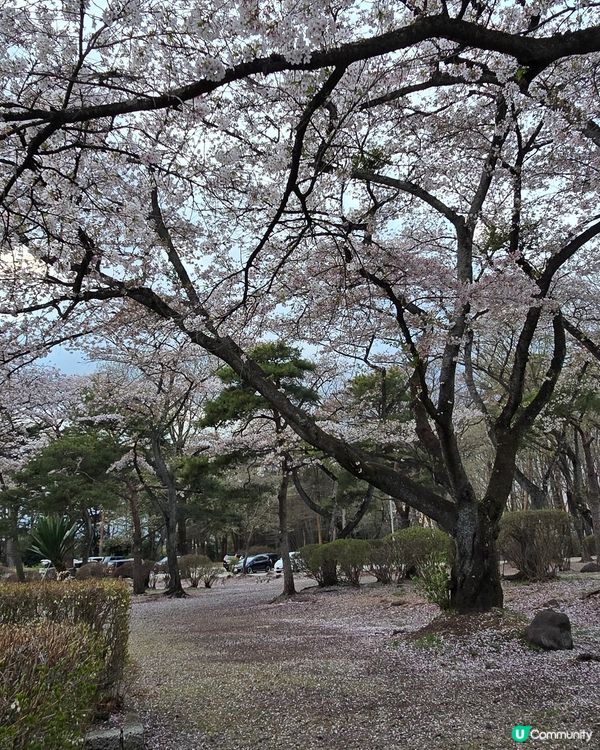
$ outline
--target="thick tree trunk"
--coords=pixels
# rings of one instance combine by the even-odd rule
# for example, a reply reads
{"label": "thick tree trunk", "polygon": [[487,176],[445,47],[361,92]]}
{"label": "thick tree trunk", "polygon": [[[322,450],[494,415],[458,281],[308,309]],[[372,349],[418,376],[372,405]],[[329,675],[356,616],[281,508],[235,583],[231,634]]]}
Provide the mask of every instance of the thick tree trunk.
{"label": "thick tree trunk", "polygon": [[188,555],[188,545],[187,534],[186,519],[180,515],[178,519],[177,525],[178,541],[178,551],[180,555]]}
{"label": "thick tree trunk", "polygon": [[492,521],[476,502],[460,504],[453,535],[456,547],[451,576],[451,606],[459,612],[486,611],[493,607],[503,607],[503,601],[496,541],[498,530],[497,524]]}
{"label": "thick tree trunk", "polygon": [[164,593],[164,596],[181,598],[187,596],[182,586],[177,557],[177,525],[176,512],[165,514],[165,522],[167,531],[166,536],[167,563],[169,576],[169,584]]}
{"label": "thick tree trunk", "polygon": [[281,470],[281,478],[278,493],[279,533],[279,538],[280,552],[283,564],[283,575],[284,581],[283,594],[289,596],[293,596],[296,592],[289,550],[288,513],[289,465],[287,455],[282,459]]}
{"label": "thick tree trunk", "polygon": [[170,597],[183,597],[187,596],[182,587],[177,558],[177,544],[178,540],[177,531],[178,505],[177,486],[173,475],[166,463],[162,451],[159,435],[152,435],[151,445],[153,460],[153,465],[160,479],[167,497],[166,506],[161,502],[161,508],[166,528],[166,546],[168,562],[169,584],[163,595]]}
{"label": "thick tree trunk", "polygon": [[515,469],[515,479],[521,488],[526,492],[530,499],[530,508],[536,510],[542,509],[548,507],[548,503],[547,488],[538,486],[526,475],[517,467]]}
{"label": "thick tree trunk", "polygon": [[7,561],[9,567],[14,567],[18,581],[25,582],[25,576],[19,539],[18,518],[18,506],[12,505],[10,511],[10,526],[9,535],[7,539]]}
{"label": "thick tree trunk", "polygon": [[410,506],[404,503],[397,498],[393,498],[394,503],[396,507],[396,511],[398,522],[397,530],[401,530],[410,527]]}
{"label": "thick tree trunk", "polygon": [[587,498],[592,517],[596,556],[597,559],[600,563],[600,484],[596,470],[594,456],[592,448],[593,438],[590,433],[581,431],[581,436],[585,460],[587,487]]}
{"label": "thick tree trunk", "polygon": [[139,510],[137,491],[135,487],[129,486],[129,502],[132,519],[132,544],[133,566],[133,591],[134,595],[144,594],[146,587],[146,577],[143,565],[141,548],[142,546],[142,531]]}

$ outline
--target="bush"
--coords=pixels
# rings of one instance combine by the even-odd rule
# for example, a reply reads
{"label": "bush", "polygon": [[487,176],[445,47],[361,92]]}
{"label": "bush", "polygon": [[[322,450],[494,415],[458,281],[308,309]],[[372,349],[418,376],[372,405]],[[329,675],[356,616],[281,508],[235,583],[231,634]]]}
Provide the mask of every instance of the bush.
{"label": "bush", "polygon": [[371,549],[371,545],[367,540],[353,539],[349,538],[347,539],[339,539],[322,546],[328,546],[327,554],[337,561],[345,581],[357,587],[360,582],[360,577],[364,567],[369,562]]}
{"label": "bush", "polygon": [[98,562],[91,562],[83,565],[76,569],[75,574],[75,578],[78,580],[87,580],[92,579],[105,578],[108,574],[105,566]]}
{"label": "bush", "polygon": [[79,745],[93,713],[97,692],[97,682],[101,667],[101,643],[87,626],[51,622],[32,625],[0,625],[0,750],[58,750]]}
{"label": "bush", "polygon": [[332,543],[314,544],[304,546],[300,551],[300,556],[303,564],[308,575],[316,580],[320,587],[329,586],[338,584],[337,570],[337,560],[335,556],[335,547],[332,547]]}
{"label": "bush", "polygon": [[375,577],[378,582],[387,584],[392,582],[396,577],[398,569],[394,547],[387,539],[370,540],[369,567],[369,572]]}
{"label": "bush", "polygon": [[197,588],[200,581],[203,581],[205,588],[210,588],[224,568],[218,565],[205,556],[189,554],[181,557],[179,561],[179,566],[181,577],[189,580],[192,587]]}
{"label": "bush", "polygon": [[[108,574],[113,578],[125,578],[134,580],[134,565],[133,561],[127,561],[121,565],[112,567]],[[141,568],[145,587],[148,587],[150,574],[155,566],[155,562],[141,560]]]}
{"label": "bush", "polygon": [[389,547],[389,556],[390,564],[397,572],[398,576],[406,575],[412,569],[420,575],[424,567],[432,560],[448,565],[451,560],[452,552],[454,548],[451,537],[441,530],[414,526],[399,531],[385,537],[384,541]]}
{"label": "bush", "polygon": [[127,653],[128,626],[130,599],[129,587],[124,582],[108,580],[48,582],[19,584],[0,582],[0,623],[20,625],[30,622],[48,621],[58,623],[81,624],[86,625],[99,641],[101,653],[102,667],[98,679],[98,685],[104,700],[116,698],[120,690]]}
{"label": "bush", "polygon": [[562,510],[544,509],[509,512],[504,514],[501,520],[498,547],[503,557],[523,574],[528,580],[544,580],[556,576],[557,571],[567,556],[570,542],[569,515]]}
{"label": "bush", "polygon": [[431,603],[436,604],[445,610],[450,608],[451,602],[451,582],[448,570],[447,562],[435,556],[421,562],[420,571],[420,575],[418,584],[427,600]]}

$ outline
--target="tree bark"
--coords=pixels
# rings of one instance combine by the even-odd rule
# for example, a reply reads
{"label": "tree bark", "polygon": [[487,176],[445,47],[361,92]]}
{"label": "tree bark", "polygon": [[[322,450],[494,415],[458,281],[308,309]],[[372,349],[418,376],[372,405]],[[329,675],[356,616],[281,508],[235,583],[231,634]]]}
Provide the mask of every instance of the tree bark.
{"label": "tree bark", "polygon": [[296,592],[293,573],[289,551],[288,508],[288,494],[290,470],[288,457],[285,454],[281,463],[281,478],[278,492],[279,536],[280,552],[283,564],[283,575],[284,581],[283,594],[289,596],[293,596]]}
{"label": "tree bark", "polygon": [[133,593],[136,595],[144,594],[146,587],[146,577],[143,565],[141,549],[142,545],[142,531],[139,510],[137,489],[130,485],[129,490],[129,502],[132,518],[132,543],[133,565]]}
{"label": "tree bark", "polygon": [[487,514],[482,506],[475,502],[461,503],[457,515],[457,520],[453,535],[455,543],[455,554],[452,567],[451,580],[451,606],[459,612],[486,611],[493,607],[503,607],[503,601],[496,541],[498,530],[498,526]]}
{"label": "tree bark", "polygon": [[593,438],[591,432],[584,431],[580,431],[585,461],[587,485],[587,498],[592,517],[595,542],[596,559],[600,562],[600,484],[596,470],[594,456],[592,448]]}
{"label": "tree bark", "polygon": [[14,566],[18,581],[25,582],[25,576],[19,539],[18,530],[18,505],[12,504],[10,510],[10,526],[9,535],[7,539],[7,561],[9,568]]}
{"label": "tree bark", "polygon": [[175,480],[165,461],[162,451],[159,436],[152,435],[151,444],[153,464],[167,497],[166,508],[163,504],[161,508],[166,527],[166,545],[168,562],[169,584],[164,593],[165,596],[181,598],[187,596],[182,586],[177,557],[177,527],[178,505],[177,489]]}
{"label": "tree bark", "polygon": [[178,550],[180,555],[188,555],[188,545],[187,534],[186,519],[182,515],[180,510],[177,524],[178,536]]}

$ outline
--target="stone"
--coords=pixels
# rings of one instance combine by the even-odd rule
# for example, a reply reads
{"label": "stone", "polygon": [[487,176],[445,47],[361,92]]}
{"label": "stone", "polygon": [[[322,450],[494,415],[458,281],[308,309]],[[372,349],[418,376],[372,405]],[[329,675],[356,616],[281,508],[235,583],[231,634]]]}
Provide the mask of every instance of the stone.
{"label": "stone", "polygon": [[581,573],[593,573],[600,572],[600,564],[594,562],[590,562],[582,566],[580,570]]}
{"label": "stone", "polygon": [[136,713],[130,712],[126,714],[122,731],[122,750],[144,750],[144,731],[143,726]]}
{"label": "stone", "polygon": [[121,728],[111,728],[109,729],[102,729],[89,731],[86,736],[85,741],[85,750],[121,750],[122,746],[121,735]]}
{"label": "stone", "polygon": [[548,650],[556,650],[573,649],[573,644],[570,620],[566,614],[557,612],[551,609],[546,609],[537,613],[526,631],[526,639],[531,643]]}

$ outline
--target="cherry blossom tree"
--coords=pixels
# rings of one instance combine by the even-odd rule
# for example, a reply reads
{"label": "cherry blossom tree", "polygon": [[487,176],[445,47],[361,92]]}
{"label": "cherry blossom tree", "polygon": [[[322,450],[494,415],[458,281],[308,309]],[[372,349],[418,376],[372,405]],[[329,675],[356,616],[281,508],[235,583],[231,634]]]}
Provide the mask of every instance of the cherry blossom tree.
{"label": "cherry blossom tree", "polygon": [[[105,420],[110,417],[119,421],[122,435],[123,455],[110,469],[125,479],[133,472],[165,521],[169,580],[167,596],[184,596],[177,560],[178,524],[186,524],[179,511],[185,490],[180,474],[183,459],[206,449],[200,438],[199,424],[203,402],[211,392],[209,384],[217,379],[211,377],[208,359],[195,347],[186,346],[160,328],[128,336],[123,330],[120,335],[107,340],[101,348],[95,347],[96,356],[113,365],[93,376],[88,406],[92,413],[101,411]],[[140,517],[134,502],[131,507],[137,539],[136,554],[140,554],[141,538]],[[129,481],[130,500],[135,500],[137,485]]]}
{"label": "cherry blossom tree", "polygon": [[[495,542],[499,519],[512,486],[518,447],[552,394],[559,377],[569,336],[590,351],[597,346],[587,301],[571,281],[585,269],[597,269],[597,148],[600,140],[595,79],[600,47],[598,8],[556,2],[512,4],[441,1],[403,4],[364,0],[168,3],[125,0],[101,5],[43,2],[3,8],[0,34],[2,150],[0,157],[4,288],[0,312],[7,323],[2,333],[6,361],[67,338],[139,323],[144,315],[159,317],[174,332],[222,360],[263,396],[301,438],[329,455],[351,473],[434,518],[456,541],[451,600],[459,610],[485,609],[502,603]],[[368,351],[380,361],[410,367],[414,391],[413,414],[417,436],[435,466],[436,487],[425,486],[398,466],[325,429],[287,397],[245,353],[258,339],[273,333],[352,358]],[[505,393],[491,423],[493,463],[481,493],[468,473],[455,426],[466,379],[474,404],[481,384],[471,364],[480,340],[500,335],[509,322],[515,331],[507,353]],[[543,336],[553,342],[540,386],[525,399],[528,359]]]}
{"label": "cherry blossom tree", "polygon": [[0,511],[6,530],[7,557],[10,565],[14,563],[19,579],[23,580],[24,576],[19,541],[19,529],[25,513],[31,516],[32,508],[26,492],[16,484],[19,473],[54,440],[59,437],[70,421],[82,397],[83,380],[78,377],[66,376],[55,369],[26,366],[8,376],[1,371],[2,385],[0,389]]}

